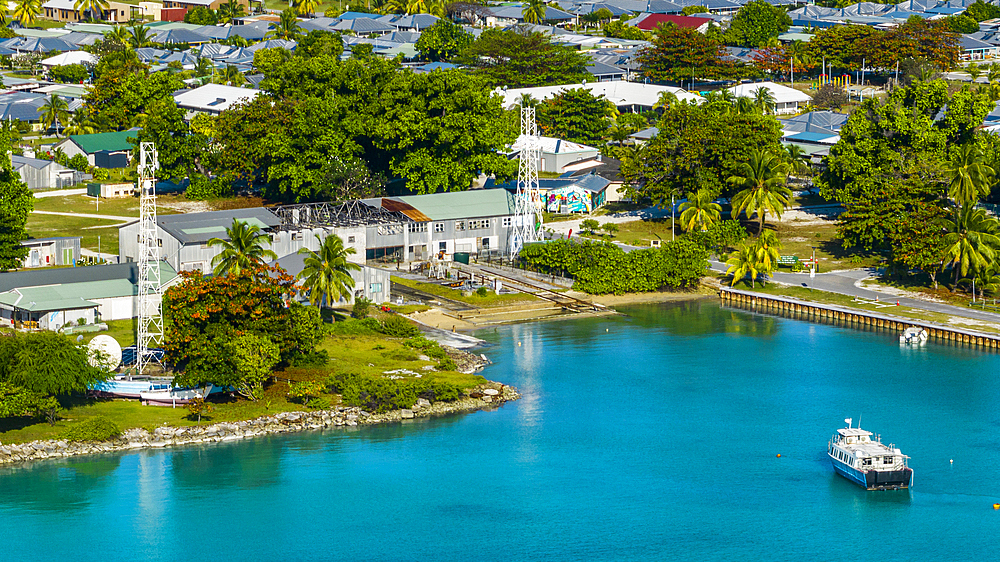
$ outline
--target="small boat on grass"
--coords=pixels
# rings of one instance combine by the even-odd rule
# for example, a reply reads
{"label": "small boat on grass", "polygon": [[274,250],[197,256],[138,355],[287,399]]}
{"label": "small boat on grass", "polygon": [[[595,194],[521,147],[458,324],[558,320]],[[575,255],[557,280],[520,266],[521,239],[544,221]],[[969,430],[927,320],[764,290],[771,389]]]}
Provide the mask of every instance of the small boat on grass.
{"label": "small boat on grass", "polygon": [[165,406],[170,406],[175,407],[179,405],[186,405],[196,398],[205,398],[214,392],[221,392],[222,388],[209,384],[202,388],[169,388],[158,390],[152,390],[140,393],[139,397],[144,405]]}
{"label": "small boat on grass", "polygon": [[98,383],[90,389],[90,394],[104,398],[120,398],[139,399],[142,392],[169,390],[171,386],[171,380],[167,379],[139,376],[118,376],[112,379]]}
{"label": "small boat on grass", "polygon": [[893,445],[883,445],[879,436],[872,438],[873,433],[851,426],[853,420],[849,418],[845,420],[849,427],[839,429],[828,444],[828,454],[836,472],[868,490],[885,490],[906,489],[912,486],[913,470],[907,466],[908,456],[902,454],[900,450]]}

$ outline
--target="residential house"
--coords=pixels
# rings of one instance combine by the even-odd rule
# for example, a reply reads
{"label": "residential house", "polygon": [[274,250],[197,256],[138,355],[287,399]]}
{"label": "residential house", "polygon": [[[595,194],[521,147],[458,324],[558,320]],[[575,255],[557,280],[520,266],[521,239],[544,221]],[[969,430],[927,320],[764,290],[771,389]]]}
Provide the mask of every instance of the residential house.
{"label": "residential house", "polygon": [[610,101],[621,111],[638,112],[651,110],[659,101],[661,94],[670,93],[680,101],[692,101],[699,104],[705,100],[700,96],[689,92],[681,88],[625,81],[611,81],[577,84],[509,89],[498,89],[497,93],[503,96],[503,106],[509,109],[518,104],[522,94],[530,94],[534,99],[543,100],[552,97],[565,90],[580,88],[589,89],[594,96],[603,96]]}
{"label": "residential house", "polygon": [[[539,167],[539,172],[546,172],[565,173],[567,165],[583,160],[594,158],[600,153],[599,149],[581,144],[551,137],[542,136],[537,138],[540,152]],[[523,141],[519,137],[511,147],[511,157],[521,151]]]}
{"label": "residential house", "polygon": [[[178,8],[182,8],[188,10],[198,7],[205,7],[214,10],[218,10],[221,5],[231,0],[166,0],[162,3],[165,9]],[[249,0],[234,0],[239,4],[243,6],[245,12],[249,13]]]}
{"label": "residential house", "polygon": [[669,23],[681,28],[687,28],[694,29],[701,33],[705,33],[713,22],[711,19],[700,17],[678,15],[658,14],[643,14],[626,23],[644,31],[654,31],[658,27]]}
{"label": "residential house", "polygon": [[796,89],[771,82],[761,82],[741,84],[728,89],[737,97],[754,98],[760,89],[768,89],[775,100],[774,109],[776,114],[786,114],[797,113],[802,106],[811,102],[812,97]]}
{"label": "residential house", "polygon": [[50,160],[40,159],[12,154],[11,161],[13,168],[20,176],[29,189],[38,190],[69,187],[83,181],[84,173],[67,167]]}
{"label": "residential house", "polygon": [[61,150],[70,158],[78,154],[82,154],[86,156],[90,165],[102,168],[123,168],[128,167],[134,146],[126,139],[136,138],[138,129],[130,129],[125,131],[79,135],[71,135],[54,146],[53,150]]}
{"label": "residential house", "polygon": [[250,101],[260,94],[259,90],[215,84],[208,84],[191,90],[185,90],[174,93],[174,99],[178,106],[188,111],[188,118],[192,117],[197,113],[204,113],[216,115],[235,104]]}
{"label": "residential house", "polygon": [[[580,174],[570,172],[558,178],[539,178],[539,188],[543,201],[545,211],[555,213],[583,213],[588,214],[605,203],[607,195],[606,191],[611,182],[607,179],[599,175],[587,172]],[[486,181],[485,189],[501,189],[512,194],[516,192],[518,185],[517,179],[506,182],[497,182],[492,179]]]}

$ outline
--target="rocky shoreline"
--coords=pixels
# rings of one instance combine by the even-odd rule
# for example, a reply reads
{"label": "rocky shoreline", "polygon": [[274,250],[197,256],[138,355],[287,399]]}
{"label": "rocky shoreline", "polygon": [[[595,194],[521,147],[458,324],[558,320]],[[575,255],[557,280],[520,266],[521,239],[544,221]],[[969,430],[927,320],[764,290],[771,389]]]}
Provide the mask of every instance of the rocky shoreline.
{"label": "rocky shoreline", "polygon": [[432,402],[422,399],[411,409],[397,410],[385,413],[369,413],[357,407],[339,407],[329,410],[286,412],[239,422],[222,422],[204,426],[176,427],[165,426],[157,428],[151,433],[141,428],[127,429],[117,440],[101,442],[70,442],[63,440],[45,440],[13,445],[0,445],[0,466],[29,461],[144,449],[224,442],[270,435],[336,427],[350,427],[403,421],[409,419],[438,416],[496,408],[508,401],[516,400],[521,397],[515,388],[489,381],[471,390],[467,396],[452,402]]}

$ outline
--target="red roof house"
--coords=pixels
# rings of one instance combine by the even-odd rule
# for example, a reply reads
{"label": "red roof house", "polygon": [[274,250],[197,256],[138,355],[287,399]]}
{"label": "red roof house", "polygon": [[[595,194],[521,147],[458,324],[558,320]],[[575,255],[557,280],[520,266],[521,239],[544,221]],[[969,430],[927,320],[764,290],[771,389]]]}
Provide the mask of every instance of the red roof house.
{"label": "red roof house", "polygon": [[682,28],[692,28],[702,33],[706,32],[709,25],[713,20],[706,18],[678,15],[656,14],[650,14],[639,22],[634,26],[645,31],[652,31],[661,24],[672,23]]}

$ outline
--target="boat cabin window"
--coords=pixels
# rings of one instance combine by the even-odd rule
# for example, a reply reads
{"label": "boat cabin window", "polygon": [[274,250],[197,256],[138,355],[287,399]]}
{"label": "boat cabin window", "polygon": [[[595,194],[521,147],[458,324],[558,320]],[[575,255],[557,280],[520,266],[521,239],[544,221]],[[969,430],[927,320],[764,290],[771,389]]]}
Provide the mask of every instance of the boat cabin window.
{"label": "boat cabin window", "polygon": [[853,444],[854,442],[854,438],[852,437],[847,437],[846,439],[846,443],[849,444]]}
{"label": "boat cabin window", "polygon": [[888,456],[883,458],[883,464],[888,465],[890,465],[894,463],[894,457]]}
{"label": "boat cabin window", "polygon": [[868,458],[867,458],[863,460],[863,465],[866,466],[871,466],[872,464],[872,459]]}

